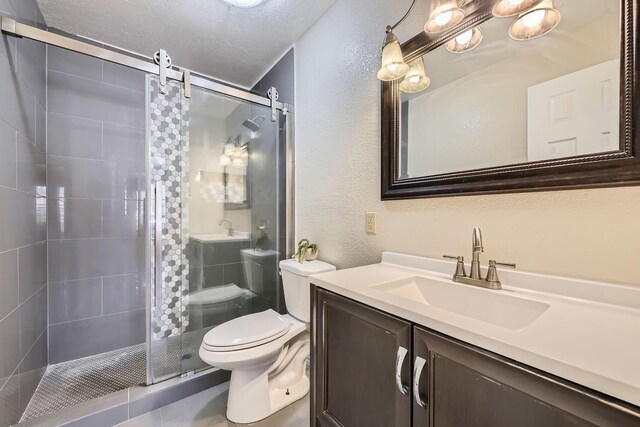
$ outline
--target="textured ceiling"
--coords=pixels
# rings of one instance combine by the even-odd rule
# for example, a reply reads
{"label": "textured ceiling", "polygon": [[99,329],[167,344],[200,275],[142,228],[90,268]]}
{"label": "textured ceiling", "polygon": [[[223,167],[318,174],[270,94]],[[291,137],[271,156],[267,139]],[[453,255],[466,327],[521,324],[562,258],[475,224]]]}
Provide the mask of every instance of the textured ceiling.
{"label": "textured ceiling", "polygon": [[258,7],[247,9],[233,7],[220,0],[37,0],[48,26],[84,36],[149,56],[160,48],[167,49],[175,64],[248,88],[258,81],[281,55],[334,4],[336,0],[265,0]]}

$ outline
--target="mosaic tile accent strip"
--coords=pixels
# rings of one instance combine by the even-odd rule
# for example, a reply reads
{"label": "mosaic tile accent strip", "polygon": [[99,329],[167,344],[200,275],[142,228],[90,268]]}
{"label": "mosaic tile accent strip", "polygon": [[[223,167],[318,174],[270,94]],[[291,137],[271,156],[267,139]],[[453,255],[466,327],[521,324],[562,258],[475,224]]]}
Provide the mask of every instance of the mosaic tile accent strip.
{"label": "mosaic tile accent strip", "polygon": [[150,132],[151,180],[153,187],[158,183],[163,183],[165,188],[165,196],[162,215],[162,289],[157,289],[158,295],[154,304],[154,313],[152,325],[152,339],[161,339],[180,334],[185,331],[189,323],[186,300],[189,288],[188,278],[189,264],[186,254],[188,239],[188,207],[185,201],[189,191],[188,182],[189,124],[189,104],[184,97],[182,84],[175,82],[167,82],[167,94],[160,93],[158,77],[150,77]]}

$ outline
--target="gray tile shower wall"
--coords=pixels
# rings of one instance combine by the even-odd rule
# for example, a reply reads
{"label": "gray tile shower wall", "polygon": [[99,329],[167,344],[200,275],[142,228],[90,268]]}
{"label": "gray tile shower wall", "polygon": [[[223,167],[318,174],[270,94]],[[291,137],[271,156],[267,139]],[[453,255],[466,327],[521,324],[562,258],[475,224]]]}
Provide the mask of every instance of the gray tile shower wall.
{"label": "gray tile shower wall", "polygon": [[47,166],[49,281],[49,363],[58,363],[145,342],[144,226],[145,148],[145,75],[140,72],[54,47],[48,47],[48,141]]}
{"label": "gray tile shower wall", "polygon": [[[38,42],[2,35],[0,41],[0,427],[18,422],[42,376],[48,362],[47,345],[47,297],[46,166],[46,47]],[[45,29],[44,21],[35,0],[0,0],[0,14]]]}

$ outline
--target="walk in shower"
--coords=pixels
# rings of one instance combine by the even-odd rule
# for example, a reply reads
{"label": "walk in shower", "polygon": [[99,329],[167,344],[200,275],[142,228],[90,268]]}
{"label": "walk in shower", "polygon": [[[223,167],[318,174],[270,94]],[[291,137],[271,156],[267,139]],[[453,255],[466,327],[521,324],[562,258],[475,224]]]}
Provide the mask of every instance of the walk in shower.
{"label": "walk in shower", "polygon": [[[0,313],[0,426],[33,421],[96,398],[138,386],[146,386],[209,369],[198,357],[198,348],[206,331],[232,318],[270,308],[284,313],[285,308],[277,266],[290,247],[292,150],[290,106],[278,101],[277,89],[262,81],[252,92],[221,84],[214,79],[169,65],[167,53],[159,51],[157,61],[81,38],[17,22],[10,16],[1,17],[4,39],[41,56],[43,101],[37,104],[36,119],[47,123],[32,134],[17,122],[22,108],[18,86],[15,105],[0,108],[0,127],[11,126],[0,142],[15,149],[15,183],[0,175],[0,216],[3,228],[34,229],[21,238],[0,238],[0,292],[9,286],[15,268],[15,288],[35,290],[22,302],[2,305]],[[19,76],[12,52],[0,50],[0,81]],[[23,205],[27,218],[12,211]],[[20,351],[13,355],[8,349],[14,346]]]}

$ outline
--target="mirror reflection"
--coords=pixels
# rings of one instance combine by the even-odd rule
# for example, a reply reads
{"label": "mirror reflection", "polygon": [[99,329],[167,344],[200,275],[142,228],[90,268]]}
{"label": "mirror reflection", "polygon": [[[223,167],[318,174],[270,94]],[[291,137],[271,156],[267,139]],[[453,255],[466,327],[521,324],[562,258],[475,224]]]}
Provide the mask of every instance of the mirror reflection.
{"label": "mirror reflection", "polygon": [[494,17],[476,27],[463,31],[443,45],[409,64],[409,70],[401,82],[399,179],[428,176],[614,151],[619,150],[620,34],[620,2],[616,0],[558,0],[552,1],[502,0],[493,9]]}

